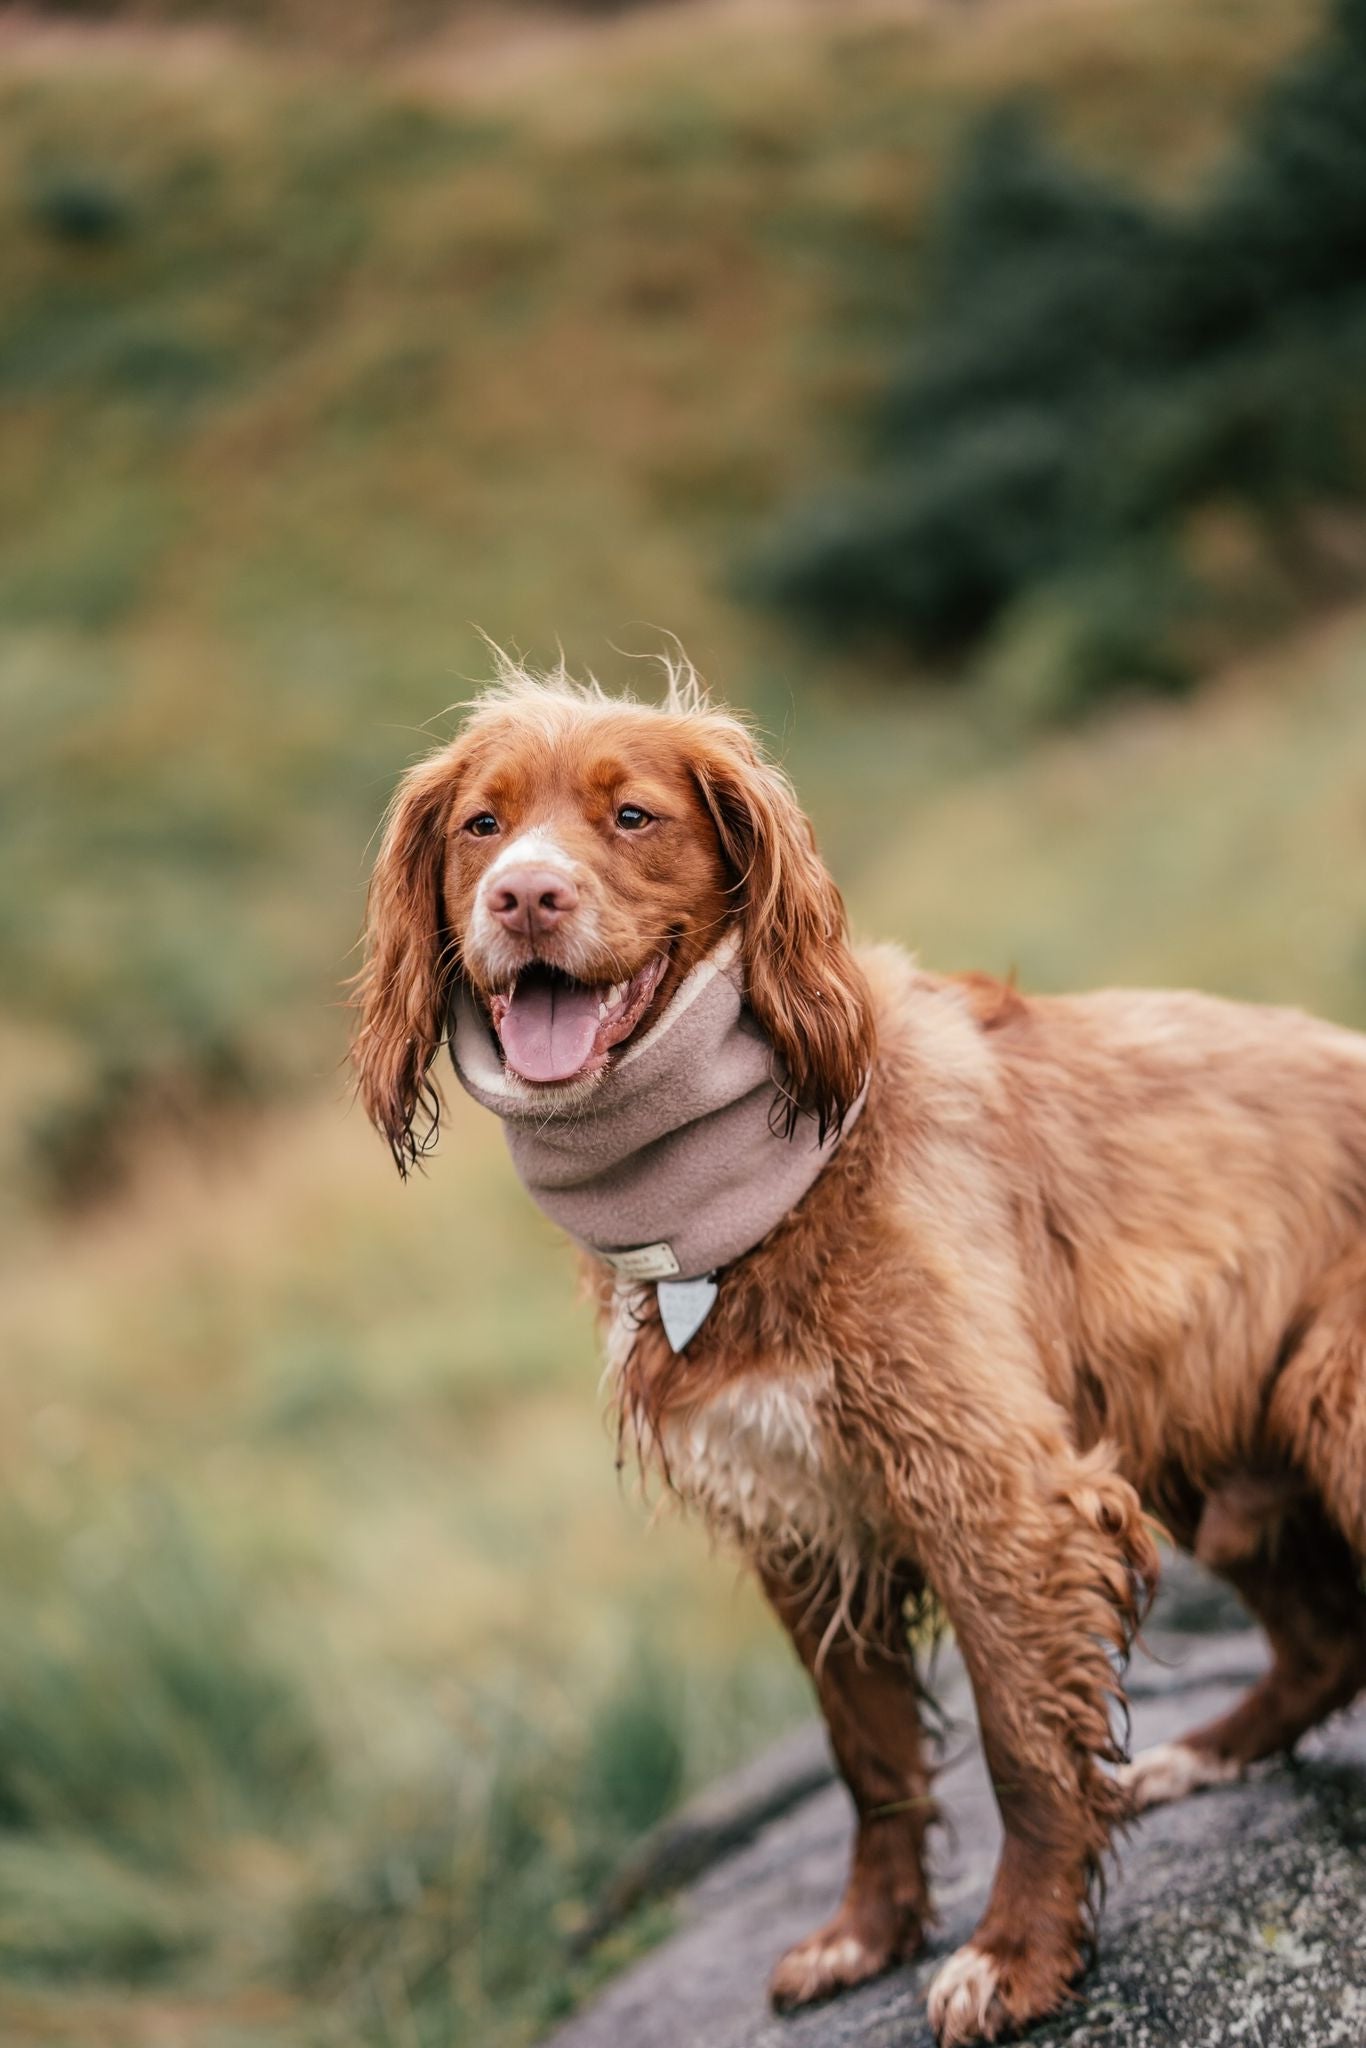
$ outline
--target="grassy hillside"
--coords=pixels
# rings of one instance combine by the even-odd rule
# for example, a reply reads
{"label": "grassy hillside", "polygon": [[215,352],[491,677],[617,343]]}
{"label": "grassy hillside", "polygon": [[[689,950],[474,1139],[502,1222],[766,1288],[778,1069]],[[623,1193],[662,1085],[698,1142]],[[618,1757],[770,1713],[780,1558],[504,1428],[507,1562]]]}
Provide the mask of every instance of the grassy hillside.
{"label": "grassy hillside", "polygon": [[1016,966],[1025,983],[1172,978],[1307,1003],[1365,1022],[1366,619],[1346,613],[1209,689],[1192,710],[1128,711],[1085,735],[1020,746],[980,705],[885,689],[886,674],[806,647],[736,607],[723,576],[740,532],[828,464],[912,307],[922,211],[953,138],[1004,90],[1029,85],[1072,147],[1175,192],[1211,160],[1237,111],[1308,23],[1268,0],[1022,0],[990,10],[779,9],[742,6],[636,18],[506,64],[357,71],[181,44],[6,42],[0,81],[0,676],[8,744],[0,761],[0,1121],[6,1213],[0,1573],[0,2039],[225,2048],[517,2048],[622,1949],[571,1972],[562,1941],[614,1853],[655,1814],[799,1710],[803,1694],[753,1596],[692,1530],[643,1524],[597,1417],[593,1341],[562,1251],[513,1188],[496,1130],[461,1103],[429,1178],[404,1190],[342,1097],[337,987],[359,919],[368,839],[394,778],[485,666],[474,628],[626,678],[667,627],[779,737],[865,929],[904,936],[944,965]]}
{"label": "grassy hillside", "polygon": [[1366,616],[1353,609],[1215,682],[1194,713],[1146,706],[1086,735],[1038,746],[1026,760],[980,773],[967,785],[930,795],[903,838],[866,864],[855,895],[859,913],[873,929],[896,932],[939,964],[1016,970],[1024,987],[1059,989],[1109,982],[1203,987],[1248,1000],[1297,1004],[1364,1028],[1366,1019]]}
{"label": "grassy hillside", "polygon": [[1077,148],[1133,169],[1192,175],[1293,33],[1272,0],[1211,0],[1197,8],[1113,0],[1095,10],[1006,6],[980,26],[916,9],[823,14],[779,37],[762,9],[642,16],[506,81],[434,92],[337,69],[280,71],[242,50],[148,61],[147,46],[12,44],[0,82],[0,391],[6,454],[0,477],[0,668],[10,729],[0,901],[0,975],[14,994],[8,1066],[24,1075],[4,1181],[81,1197],[116,1171],[130,1133],[325,1077],[340,1041],[318,1019],[358,922],[367,838],[395,774],[485,665],[474,628],[621,675],[670,628],[725,687],[786,731],[792,703],[831,702],[863,671],[764,630],[725,595],[740,536],[818,467],[904,325],[925,198],[963,126],[1007,88],[1037,89]]}

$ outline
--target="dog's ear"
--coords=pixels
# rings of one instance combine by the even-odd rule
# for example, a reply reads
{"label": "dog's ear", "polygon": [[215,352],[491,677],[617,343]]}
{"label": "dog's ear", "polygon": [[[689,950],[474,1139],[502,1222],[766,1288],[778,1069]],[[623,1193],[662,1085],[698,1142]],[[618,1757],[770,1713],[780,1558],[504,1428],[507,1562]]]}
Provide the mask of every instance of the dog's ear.
{"label": "dog's ear", "polygon": [[429,1071],[445,1035],[451,998],[460,966],[445,916],[442,890],[448,819],[457,781],[453,748],[447,748],[407,772],[387,819],[368,894],[364,964],[353,985],[352,1001],[360,1016],[351,1053],[360,1098],[368,1115],[387,1140],[403,1177],[436,1142],[443,1101]]}
{"label": "dog's ear", "polygon": [[803,1111],[816,1117],[821,1138],[839,1128],[862,1089],[871,1065],[875,1040],[872,1005],[866,980],[850,948],[843,900],[817,851],[813,831],[784,775],[761,757],[746,732],[737,725],[705,738],[693,758],[693,773],[719,839],[738,901],[747,999],[755,1018],[773,1042],[785,1070],[789,1097],[787,1135]]}

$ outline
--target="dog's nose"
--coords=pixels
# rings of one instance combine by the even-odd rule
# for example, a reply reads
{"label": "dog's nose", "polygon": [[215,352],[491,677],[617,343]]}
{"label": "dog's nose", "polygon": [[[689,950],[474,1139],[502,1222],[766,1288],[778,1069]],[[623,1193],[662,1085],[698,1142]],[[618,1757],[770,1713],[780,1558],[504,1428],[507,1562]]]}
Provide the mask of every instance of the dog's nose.
{"label": "dog's nose", "polygon": [[528,866],[510,869],[498,878],[491,892],[490,913],[508,929],[529,939],[549,932],[578,905],[578,891],[569,876],[555,869]]}

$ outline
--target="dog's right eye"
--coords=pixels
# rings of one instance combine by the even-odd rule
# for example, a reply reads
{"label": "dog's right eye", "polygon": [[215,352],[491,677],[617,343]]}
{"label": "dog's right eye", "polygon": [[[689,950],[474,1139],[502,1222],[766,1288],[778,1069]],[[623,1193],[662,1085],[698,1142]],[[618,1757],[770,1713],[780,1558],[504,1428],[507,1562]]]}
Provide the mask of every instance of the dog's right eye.
{"label": "dog's right eye", "polygon": [[467,820],[463,829],[472,836],[479,837],[491,836],[500,830],[496,816],[489,812],[481,812]]}

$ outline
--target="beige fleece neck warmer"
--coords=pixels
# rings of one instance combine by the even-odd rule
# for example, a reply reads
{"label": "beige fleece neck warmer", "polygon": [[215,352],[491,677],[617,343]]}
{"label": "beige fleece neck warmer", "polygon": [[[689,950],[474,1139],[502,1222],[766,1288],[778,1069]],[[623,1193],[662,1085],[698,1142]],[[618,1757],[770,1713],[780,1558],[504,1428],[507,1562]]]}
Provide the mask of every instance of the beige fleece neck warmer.
{"label": "beige fleece neck warmer", "polygon": [[[655,1024],[617,1056],[592,1090],[576,1095],[568,1085],[554,1105],[505,1072],[494,1036],[466,990],[458,996],[450,1040],[453,1063],[466,1091],[501,1118],[516,1171],[535,1201],[580,1244],[630,1279],[667,1282],[709,1275],[755,1247],[807,1192],[836,1147],[835,1135],[820,1145],[814,1119],[802,1116],[790,1140],[782,1135],[783,1096],[773,1077],[773,1049],[746,1008],[736,936],[732,933],[686,977]],[[844,1123],[849,1129],[862,1106],[862,1097]]]}

